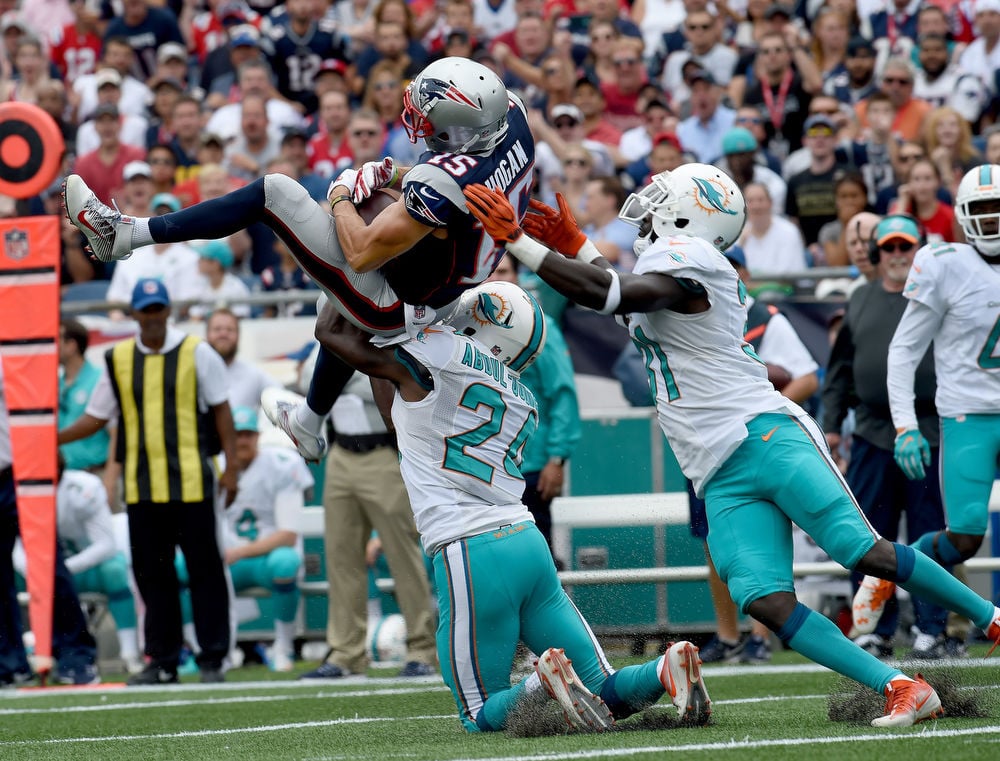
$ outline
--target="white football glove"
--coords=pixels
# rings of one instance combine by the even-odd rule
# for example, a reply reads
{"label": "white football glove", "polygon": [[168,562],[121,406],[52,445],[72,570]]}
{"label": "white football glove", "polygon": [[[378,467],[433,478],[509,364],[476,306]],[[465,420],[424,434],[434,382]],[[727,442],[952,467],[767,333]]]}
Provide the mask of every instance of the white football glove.
{"label": "white football glove", "polygon": [[357,204],[370,197],[377,189],[392,185],[398,177],[398,172],[391,157],[378,162],[367,162],[358,170],[351,201]]}
{"label": "white football glove", "polygon": [[330,201],[334,187],[339,186],[345,186],[353,197],[359,173],[356,169],[345,169],[332,181],[328,187],[327,196],[328,201]]}

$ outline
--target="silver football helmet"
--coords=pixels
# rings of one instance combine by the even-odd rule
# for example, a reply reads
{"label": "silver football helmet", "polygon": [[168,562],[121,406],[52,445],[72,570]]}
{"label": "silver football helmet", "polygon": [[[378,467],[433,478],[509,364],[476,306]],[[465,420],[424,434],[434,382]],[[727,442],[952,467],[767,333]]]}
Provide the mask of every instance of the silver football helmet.
{"label": "silver football helmet", "polygon": [[990,164],[983,164],[968,171],[959,183],[955,198],[955,209],[956,217],[969,243],[982,253],[991,257],[1000,255],[1000,165]]}
{"label": "silver football helmet", "polygon": [[735,181],[718,167],[697,163],[689,163],[653,176],[649,185],[626,199],[619,214],[620,219],[640,228],[640,237],[636,244],[636,253],[640,255],[653,239],[673,235],[685,235],[703,239],[722,251],[730,247],[739,237],[746,219],[746,204],[741,191]]}
{"label": "silver football helmet", "polygon": [[480,63],[462,57],[446,57],[430,64],[412,80],[404,93],[403,125],[412,143],[416,143],[418,138],[424,138],[428,149],[439,152],[480,154],[489,152],[504,139],[508,128],[507,117],[509,99],[506,87],[494,72]]}
{"label": "silver football helmet", "polygon": [[544,316],[536,300],[518,285],[503,281],[489,281],[463,293],[455,310],[443,323],[451,326],[459,333],[473,337],[485,345],[489,352],[513,370],[520,372],[527,368],[537,357],[544,346],[546,331]]}

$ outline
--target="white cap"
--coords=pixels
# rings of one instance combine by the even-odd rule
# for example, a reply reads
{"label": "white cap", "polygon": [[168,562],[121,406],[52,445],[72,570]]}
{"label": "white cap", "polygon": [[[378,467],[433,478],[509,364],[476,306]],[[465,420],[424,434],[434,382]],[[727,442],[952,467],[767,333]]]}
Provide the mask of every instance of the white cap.
{"label": "white cap", "polygon": [[976,14],[983,12],[993,12],[1000,13],[1000,0],[975,0],[974,5],[974,10]]}
{"label": "white cap", "polygon": [[146,177],[151,178],[151,167],[147,162],[135,160],[126,164],[123,169],[123,179],[127,182],[137,177]]}
{"label": "white cap", "polygon": [[110,68],[102,68],[95,75],[95,80],[96,88],[99,89],[104,85],[111,84],[120,88],[122,83],[122,78],[117,70]]}
{"label": "white cap", "polygon": [[157,53],[157,62],[162,63],[175,58],[179,58],[186,62],[188,58],[187,50],[184,45],[176,42],[167,42],[159,46]]}

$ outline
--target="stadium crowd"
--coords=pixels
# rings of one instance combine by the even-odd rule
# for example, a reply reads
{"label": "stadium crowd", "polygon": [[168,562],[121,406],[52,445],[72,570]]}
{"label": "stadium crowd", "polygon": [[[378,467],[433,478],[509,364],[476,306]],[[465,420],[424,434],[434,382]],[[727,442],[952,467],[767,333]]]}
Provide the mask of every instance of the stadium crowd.
{"label": "stadium crowd", "polygon": [[[40,196],[22,201],[0,197],[0,216],[63,215],[60,187],[66,174],[79,174],[100,200],[136,217],[158,216],[213,199],[277,172],[298,181],[316,201],[325,204],[328,184],[344,170],[389,156],[402,167],[415,163],[425,148],[410,141],[402,118],[405,87],[428,63],[450,56],[467,57],[493,69],[525,103],[536,150],[532,196],[554,206],[559,192],[599,253],[624,273],[632,271],[637,230],[617,217],[627,195],[659,173],[696,161],[716,165],[736,181],[747,199],[747,222],[732,258],[754,277],[802,273],[813,267],[856,267],[858,280],[838,287],[844,296],[865,282],[869,266],[857,214],[909,213],[923,225],[927,242],[965,242],[952,205],[962,176],[980,163],[1000,164],[1000,25],[1000,0],[920,2],[916,0],[802,0],[793,6],[756,0],[622,0],[289,0],[282,6],[266,0],[0,0],[0,99],[37,104],[55,119],[67,144],[60,175]],[[101,262],[88,257],[80,230],[64,218],[62,283],[68,297],[83,283],[106,282],[104,291],[86,290],[126,306],[148,278],[163,283],[165,305],[177,304],[174,316],[205,320],[220,305],[225,319],[304,313],[311,304],[284,304],[255,311],[239,303],[251,290],[276,291],[315,287],[284,244],[261,223],[217,241],[152,243],[121,262]]]}

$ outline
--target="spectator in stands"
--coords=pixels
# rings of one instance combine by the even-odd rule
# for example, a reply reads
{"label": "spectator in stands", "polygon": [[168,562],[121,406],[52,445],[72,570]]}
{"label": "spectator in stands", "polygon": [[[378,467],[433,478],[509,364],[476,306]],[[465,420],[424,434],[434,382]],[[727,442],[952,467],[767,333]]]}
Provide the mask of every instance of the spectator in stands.
{"label": "spectator in stands", "polygon": [[594,162],[592,154],[580,144],[567,147],[559,169],[546,185],[550,188],[542,198],[549,198],[555,203],[555,193],[559,192],[565,197],[579,224],[586,224],[589,220],[586,201],[588,186],[593,173]]}
{"label": "spectator in stands", "polygon": [[267,388],[280,387],[280,383],[256,365],[238,358],[240,335],[240,317],[228,308],[222,307],[212,311],[207,317],[205,329],[205,337],[210,346],[218,353],[225,363],[229,394],[229,403],[234,410],[241,407],[259,410],[261,393]]}
{"label": "spectator in stands", "polygon": [[0,99],[7,101],[14,101],[32,104],[37,104],[39,88],[50,80],[47,59],[41,42],[35,37],[26,35],[19,40],[14,50],[13,63],[17,72],[16,78],[0,84]]}
{"label": "spectator in stands", "polygon": [[814,114],[807,119],[804,125],[803,143],[810,153],[810,164],[807,169],[789,178],[785,214],[801,227],[806,246],[812,253],[815,264],[823,263],[823,249],[817,245],[820,227],[836,218],[836,205],[833,186],[836,163],[834,152],[836,146],[835,125],[828,115]]}
{"label": "spectator in stands", "polygon": [[653,137],[662,132],[674,132],[679,122],[663,99],[650,98],[644,105],[642,111],[642,124],[624,132],[618,146],[621,156],[629,163],[648,157],[653,145]]}
{"label": "spectator in stands", "polygon": [[924,146],[927,154],[937,167],[942,178],[943,184],[954,198],[961,179],[967,171],[982,163],[983,158],[972,144],[972,133],[969,124],[958,111],[948,106],[942,106],[930,111],[924,123]]}
{"label": "spectator in stands", "polygon": [[[98,105],[114,105],[119,111],[119,140],[123,144],[145,149],[148,123],[145,117],[121,112],[120,106],[121,96],[121,78],[115,69],[104,68],[98,71],[95,77]],[[96,150],[100,143],[95,122],[92,120],[81,123],[77,133],[76,150],[77,155],[82,155]]]}
{"label": "spectator in stands", "polygon": [[729,89],[733,104],[757,107],[769,125],[766,149],[782,160],[802,145],[803,125],[811,98],[822,89],[822,76],[807,49],[802,46],[794,25],[787,24],[782,32],[769,32],[762,37],[750,71],[742,77],[735,76]]}
{"label": "spectator in stands", "polygon": [[849,220],[845,232],[845,241],[848,256],[851,264],[858,269],[859,275],[855,287],[877,279],[879,275],[878,270],[870,259],[870,243],[875,228],[881,219],[879,215],[866,211],[858,214]]}
{"label": "spectator in stands", "polygon": [[[98,384],[84,415],[58,435],[60,445],[93,434],[120,413],[118,451],[124,454],[123,472],[134,576],[146,609],[144,623],[146,652],[151,660],[144,670],[128,679],[131,685],[159,685],[176,683],[182,639],[179,587],[174,562],[176,547],[182,548],[189,571],[197,637],[201,650],[198,659],[202,682],[223,682],[222,662],[230,647],[229,596],[222,556],[217,537],[215,503],[218,488],[224,490],[227,506],[236,497],[238,488],[234,434],[222,360],[207,344],[168,325],[171,300],[162,282],[144,278],[136,284],[130,306],[139,326],[136,338],[119,342],[107,354],[107,371]],[[217,483],[208,457],[214,452],[213,438],[226,453],[226,466]],[[177,436],[169,439],[150,437],[150,431],[166,431],[169,411],[176,411]],[[142,373],[146,384],[132,384],[133,373]],[[163,468],[166,478],[151,477],[152,471]]]}
{"label": "spectator in stands", "polygon": [[331,179],[352,162],[347,139],[348,124],[351,114],[349,99],[345,92],[329,91],[319,97],[318,132],[310,138],[307,148],[309,170],[323,178]]}
{"label": "spectator in stands", "polygon": [[174,107],[183,93],[184,87],[179,80],[169,78],[165,78],[157,81],[153,90],[153,99],[148,112],[148,126],[145,139],[145,147],[163,143],[169,143],[173,136],[171,121]]}
{"label": "spectator in stands", "polygon": [[[0,593],[3,601],[0,605],[0,687],[19,686],[28,683],[34,676],[27,658],[22,635],[20,605],[18,601],[12,556],[13,547],[19,534],[17,503],[13,470],[8,409],[3,382],[3,363],[0,363]],[[82,685],[98,683],[100,679],[95,664],[96,648],[94,639],[89,632],[71,576],[64,563],[62,551],[57,542],[56,548],[53,610],[60,613],[53,617],[52,646],[58,665],[56,680],[61,683]]]}
{"label": "spectator in stands", "polygon": [[693,154],[699,162],[710,163],[723,155],[722,141],[725,134],[732,127],[735,120],[735,112],[727,106],[721,104],[722,91],[711,73],[703,69],[694,71],[689,77],[689,85],[691,89],[691,116],[684,120],[678,125],[677,134],[685,150]]}
{"label": "spectator in stands", "polygon": [[163,80],[172,80],[180,83],[182,90],[187,88],[188,82],[188,54],[185,45],[175,42],[167,42],[158,47],[156,55],[156,69],[152,76],[148,79],[147,84],[154,89]]}
{"label": "spectator in stands", "polygon": [[673,102],[678,103],[688,99],[690,92],[682,74],[683,65],[692,60],[702,68],[710,72],[717,83],[724,88],[728,87],[737,63],[737,52],[723,42],[724,21],[707,8],[699,11],[689,11],[681,26],[686,40],[685,48],[671,53],[667,59],[661,79],[661,85],[664,92],[669,93]]}
{"label": "spectator in stands", "polygon": [[197,99],[192,96],[182,94],[177,98],[171,111],[170,124],[171,137],[167,143],[173,151],[179,169],[176,179],[179,183],[195,176],[201,162],[198,153],[201,142],[201,106]]}
{"label": "spectator in stands", "polygon": [[251,587],[265,587],[271,592],[275,634],[274,643],[268,658],[268,666],[275,672],[290,672],[293,667],[295,628],[300,596],[296,579],[303,562],[298,528],[294,522],[296,511],[301,511],[305,492],[312,489],[315,481],[305,462],[297,452],[285,447],[258,448],[259,435],[257,405],[235,406],[232,413],[236,439],[235,450],[239,489],[236,499],[226,512],[226,529],[223,543],[224,555],[236,593]]}
{"label": "spectator in stands", "polygon": [[811,33],[813,38],[811,51],[824,82],[835,80],[847,74],[845,63],[850,36],[848,18],[832,5],[822,5],[812,20]]}
{"label": "spectator in stands", "polygon": [[771,29],[771,23],[767,17],[768,11],[773,7],[778,8],[782,6],[761,0],[749,0],[746,5],[746,14],[738,20],[733,36],[732,42],[741,55],[756,50],[760,39],[765,33]]}
{"label": "spectator in stands", "polygon": [[335,434],[327,457],[323,499],[326,561],[329,600],[327,630],[328,654],[315,670],[302,674],[301,678],[338,678],[353,674],[365,674],[369,660],[365,650],[367,627],[367,548],[374,529],[377,533],[395,583],[396,598],[406,623],[407,643],[405,662],[399,676],[413,677],[434,674],[436,649],[430,604],[430,586],[406,489],[401,477],[394,433],[388,431],[373,397],[371,379],[356,372],[333,406],[331,417]]}
{"label": "spectator in stands", "polygon": [[875,78],[876,60],[876,51],[872,42],[856,34],[847,44],[843,65],[844,71],[824,78],[823,92],[836,98],[841,102],[853,106],[859,102],[865,100],[878,89]]}
{"label": "spectator in stands", "polygon": [[[57,520],[57,540],[65,553],[65,567],[71,575],[77,592],[106,594],[108,611],[114,621],[122,667],[126,673],[137,674],[145,667],[138,650],[136,605],[129,584],[129,569],[125,554],[116,548],[108,495],[99,477],[83,470],[69,469],[61,458],[56,496]],[[14,560],[15,568],[23,578],[26,574],[26,560],[23,546],[15,547]],[[94,377],[95,382],[100,376],[99,369]]]}
{"label": "spectator in stands", "polygon": [[949,105],[959,108],[964,118],[971,123],[977,122],[988,97],[986,87],[978,76],[965,72],[955,63],[951,63],[949,48],[952,44],[944,34],[925,34],[920,37],[917,52],[918,67],[915,73],[914,96],[926,101],[934,107]]}
{"label": "spectator in stands", "polygon": [[[102,42],[99,30],[99,13],[93,4],[80,0],[68,3],[74,17],[73,22],[56,28],[49,37],[48,43],[50,59],[57,67],[65,83],[71,87],[79,76],[94,73],[96,63],[101,57]],[[49,19],[48,23],[51,29],[53,20]]]}
{"label": "spectator in stands", "polygon": [[915,161],[911,167],[906,182],[899,186],[897,199],[890,207],[891,213],[913,214],[925,228],[928,241],[965,242],[961,226],[958,224],[953,206],[940,200],[939,193],[943,186],[941,174],[935,162],[925,157]]}
{"label": "spectator in stands", "polygon": [[724,134],[722,142],[723,157],[715,163],[734,179],[741,188],[751,183],[758,183],[767,186],[772,203],[779,208],[784,208],[787,192],[786,182],[767,167],[757,161],[758,143],[753,134],[745,128],[734,126]]}
{"label": "spectator in stands", "polygon": [[[329,180],[308,171],[307,134],[303,129],[293,128],[285,131],[281,138],[279,160],[289,165],[290,171],[284,173],[296,180],[308,190],[312,198],[319,202],[325,202]],[[276,160],[271,160],[268,166],[267,171],[276,171],[272,168]]]}
{"label": "spectator in stands", "polygon": [[248,96],[254,95],[265,99],[268,122],[273,130],[279,131],[289,126],[302,126],[303,122],[301,114],[291,105],[280,97],[271,82],[271,68],[264,60],[251,60],[243,63],[237,73],[239,89],[238,99],[216,110],[204,127],[204,131],[216,134],[226,140],[236,137],[240,129],[241,119],[241,102]]}
{"label": "spectator in stands", "polygon": [[767,149],[768,135],[765,125],[765,119],[758,108],[753,106],[742,106],[736,110],[734,126],[746,128],[754,137],[758,145],[756,160],[767,167],[780,176],[782,172],[782,161]]}
{"label": "spectator in stands", "polygon": [[198,269],[203,281],[192,289],[191,298],[201,303],[190,306],[188,316],[193,319],[202,319],[213,310],[222,307],[227,307],[238,317],[249,317],[251,312],[250,306],[240,301],[250,295],[250,290],[240,278],[231,272],[235,261],[232,250],[225,240],[211,240],[193,245],[200,258]]}
{"label": "spectator in stands", "polygon": [[563,176],[563,163],[571,147],[582,148],[590,153],[589,173],[598,176],[610,176],[614,171],[613,161],[604,144],[583,137],[583,113],[574,104],[556,104],[550,112],[551,126],[538,111],[529,111],[528,122],[536,141],[535,167],[539,174],[540,193],[543,197],[550,193],[556,178]]}
{"label": "spectator in stands", "polygon": [[963,51],[959,60],[959,66],[962,71],[977,76],[989,91],[996,94],[996,73],[1000,66],[1000,3],[995,0],[977,0],[974,21],[978,36]]}
{"label": "spectator in stands", "polygon": [[[162,283],[174,301],[191,299],[197,284],[198,254],[186,243],[172,244],[155,244],[137,249],[131,257],[116,264],[106,296],[109,302],[127,304],[136,285],[141,279],[154,279]],[[161,193],[153,196],[150,205],[154,214],[158,215],[181,210],[180,201],[173,195]],[[121,310],[113,310],[109,315],[116,320],[126,316]]]}
{"label": "spectator in stands", "polygon": [[225,146],[225,141],[219,136],[209,132],[199,133],[195,156],[195,164],[186,168],[181,166],[177,171],[176,175],[183,178],[176,183],[172,192],[181,201],[183,208],[198,202],[202,196],[201,187],[203,170],[214,167],[221,173],[221,182],[223,186],[239,187],[240,183],[234,179],[230,179],[228,175],[220,165],[224,158]]}
{"label": "spectator in stands", "polygon": [[[144,115],[151,93],[144,80],[136,79],[132,71],[135,55],[128,40],[121,37],[105,37],[102,61],[97,68],[97,73],[106,68],[114,69],[120,76],[121,95],[118,105],[123,113],[140,116]],[[96,74],[79,75],[74,81],[70,99],[71,105],[76,105],[76,113],[79,120],[91,118],[98,103],[98,98]]]}
{"label": "spectator in stands", "polygon": [[1000,163],[1000,125],[992,125],[984,131],[983,135],[986,141],[985,146],[985,158],[988,163],[995,164]]}
{"label": "spectator in stands", "polygon": [[390,64],[381,62],[373,67],[366,85],[365,93],[362,103],[363,107],[377,113],[380,121],[379,146],[384,155],[391,155],[397,161],[406,163],[406,157],[415,158],[423,149],[411,143],[402,124],[401,115],[403,111],[403,94],[406,86],[400,76]]}
{"label": "spectator in stands", "polygon": [[[899,144],[892,161],[895,181],[893,185],[882,190],[878,193],[875,204],[875,212],[881,214],[887,213],[890,206],[895,203],[900,185],[905,183],[915,162],[927,157],[923,147],[919,142],[905,141]],[[942,187],[938,194],[938,199],[950,204],[952,198],[948,190]]]}
{"label": "spectator in stands", "polygon": [[230,175],[248,182],[263,176],[267,163],[280,154],[280,133],[269,129],[266,98],[254,95],[244,95],[241,105],[241,130],[227,146],[224,165]]}
{"label": "spectator in stands", "polygon": [[249,25],[227,27],[228,41],[226,45],[211,52],[202,70],[201,88],[207,92],[205,104],[209,109],[215,109],[238,100],[239,87],[237,81],[237,73],[243,64],[252,60],[263,60],[261,36],[257,28]]}
{"label": "spectator in stands", "polygon": [[[891,215],[877,224],[871,243],[878,247],[875,280],[858,288],[851,296],[840,332],[832,350],[823,390],[823,426],[830,449],[836,451],[841,445],[841,426],[851,407],[856,414],[846,478],[865,514],[879,534],[894,541],[898,537],[900,520],[905,513],[907,536],[916,537],[946,528],[938,475],[939,427],[934,398],[936,389],[933,354],[928,350],[917,369],[914,390],[921,431],[931,446],[932,464],[923,480],[910,481],[892,457],[896,435],[890,414],[886,378],[889,345],[907,303],[902,292],[920,240],[920,231],[911,219]],[[917,635],[910,657],[933,660],[945,656],[944,634],[947,612],[914,596]],[[898,605],[893,594],[874,632],[857,638],[856,643],[879,658],[893,658],[893,641],[898,625]],[[855,592],[861,581],[861,575],[851,575]]]}
{"label": "spectator in stands", "polygon": [[49,79],[46,84],[39,87],[37,104],[40,108],[51,116],[56,123],[63,137],[64,145],[71,146],[76,144],[77,123],[68,117],[68,104],[66,88],[62,81],[55,79]]}
{"label": "spectator in stands", "polygon": [[150,167],[154,194],[165,193],[172,193],[176,180],[177,160],[174,152],[169,145],[157,144],[150,147],[147,154],[146,161]]}
{"label": "spectator in stands", "polygon": [[[225,49],[227,42],[237,33],[233,30],[251,28],[256,32],[266,23],[263,17],[241,0],[210,0],[207,4],[208,10],[195,14],[189,23],[185,23],[185,15],[189,12],[186,5],[180,16],[181,27],[190,27],[190,36],[189,47],[196,58],[198,64],[202,69],[211,68],[214,53]],[[271,7],[269,3],[253,3],[260,10]]]}
{"label": "spectator in stands", "polygon": [[[520,379],[533,393],[538,406],[538,426],[525,445],[520,469],[526,483],[522,500],[531,513],[539,530],[552,550],[552,529],[551,504],[553,499],[563,493],[569,461],[582,434],[572,360],[559,324],[546,313],[545,317],[546,333],[545,342],[536,360],[520,374]],[[510,254],[505,254],[487,281],[519,283],[517,262]],[[564,567],[564,560],[553,556],[558,570]],[[617,183],[612,177],[600,181],[606,184]],[[591,197],[603,195],[603,191],[595,191]],[[593,239],[600,249],[601,245],[597,238]],[[617,220],[617,206],[614,213]]]}
{"label": "spectator in stands", "polygon": [[583,116],[582,126],[586,138],[604,145],[616,166],[622,166],[626,163],[619,151],[619,146],[623,133],[609,121],[606,115],[607,105],[602,91],[598,83],[583,76],[576,83],[573,89],[573,101]]}
{"label": "spectator in stands", "polygon": [[[298,263],[284,242],[275,236],[274,241],[274,250],[277,255],[278,262],[263,269],[260,274],[262,292],[275,293],[291,290],[318,289],[310,277],[299,267]],[[263,317],[276,317],[315,316],[316,312],[314,304],[315,299],[307,299],[306,302],[297,301],[265,306],[262,312]]]}
{"label": "spectator in stands", "polygon": [[848,223],[858,214],[867,210],[868,189],[861,173],[854,170],[839,170],[834,182],[834,193],[836,213],[836,219],[827,223],[819,230],[818,241],[823,248],[823,258],[827,266],[845,267],[851,262],[847,249],[847,235]]}
{"label": "spectator in stands", "polygon": [[514,33],[514,43],[513,47],[504,42],[495,42],[491,48],[491,53],[504,70],[502,78],[506,86],[510,89],[527,93],[526,88],[534,72],[541,64],[552,45],[551,30],[540,14],[530,13],[518,17]]}
{"label": "spectator in stands", "polygon": [[588,32],[589,46],[582,66],[585,76],[593,78],[600,82],[613,81],[616,75],[613,60],[614,44],[620,34],[612,21],[599,21],[592,18],[588,26]]}
{"label": "spectator in stands", "polygon": [[99,147],[78,157],[73,170],[83,178],[102,202],[109,203],[120,194],[123,182],[122,175],[125,165],[132,161],[142,161],[145,156],[145,148],[123,144],[120,139],[120,112],[115,104],[105,103],[96,108],[93,121],[99,140]]}
{"label": "spectator in stands", "polygon": [[361,95],[364,91],[366,81],[376,64],[383,63],[395,73],[397,79],[410,81],[426,64],[428,59],[427,52],[419,42],[410,36],[411,28],[404,24],[394,21],[381,21],[376,26],[376,36],[371,45],[360,54],[355,64],[356,74],[352,88],[355,95]]}
{"label": "spectator in stands", "polygon": [[601,254],[619,270],[630,273],[635,265],[636,258],[633,249],[637,236],[637,230],[619,218],[618,213],[627,195],[621,182],[615,177],[604,177],[590,180],[587,186],[585,200],[588,223],[584,229],[586,234]]}
{"label": "spectator in stands", "polygon": [[348,149],[352,157],[353,167],[357,168],[370,161],[377,161],[385,155],[383,148],[383,136],[382,125],[376,112],[362,108],[353,112],[348,125],[347,133]]}
{"label": "spectator in stands", "polygon": [[[547,112],[553,105],[566,102],[573,102],[576,83],[584,78],[577,78],[577,70],[573,59],[566,53],[553,49],[541,61],[539,67],[532,67],[529,81],[531,93],[526,106]],[[530,72],[526,68],[525,77]]]}
{"label": "spectator in stands", "polygon": [[807,266],[804,244],[801,231],[798,226],[774,212],[774,204],[767,185],[752,183],[743,188],[747,209],[747,223],[738,241],[744,253],[748,270],[753,276],[760,273],[773,274],[804,271]]}
{"label": "spectator in stands", "polygon": [[[888,95],[895,109],[895,116],[892,128],[894,133],[906,140],[914,140],[919,137],[923,122],[931,107],[927,102],[913,97],[914,79],[914,67],[907,59],[900,57],[892,57],[886,63],[883,69],[879,88]],[[867,111],[867,102],[863,101],[856,104],[855,109],[862,127],[868,126]]]}
{"label": "spectator in stands", "polygon": [[[80,417],[83,413],[101,373],[100,368],[87,360],[85,354],[89,344],[89,332],[83,324],[74,318],[64,318],[60,325],[59,348],[58,352],[60,369],[59,388],[58,427],[64,428]],[[101,430],[91,436],[63,446],[60,451],[66,467],[71,470],[87,470],[98,475],[102,474],[108,457],[109,437],[107,431]]]}
{"label": "spectator in stands", "polygon": [[111,18],[104,30],[104,38],[117,37],[124,37],[135,54],[132,74],[144,82],[155,74],[156,54],[160,46],[168,42],[183,44],[184,40],[173,11],[152,5],[149,0],[122,0],[122,13]]}
{"label": "spectator in stands", "polygon": [[868,19],[872,32],[872,39],[885,40],[885,44],[891,54],[898,55],[897,51],[908,50],[910,45],[917,39],[917,12],[922,4],[916,0],[891,0],[886,3],[884,8],[871,12]]}
{"label": "spectator in stands", "polygon": [[125,214],[144,216],[151,216],[152,211],[150,203],[154,193],[150,165],[144,161],[134,161],[126,165],[123,170],[124,187],[119,203],[121,209]]}
{"label": "spectator in stands", "polygon": [[[608,108],[608,118],[618,129],[625,130],[640,125],[641,119],[637,107],[639,92],[648,81],[647,73],[643,64],[643,48],[641,40],[636,36],[628,36],[623,31],[623,35],[614,41],[612,48],[612,59],[615,69],[615,79],[611,81],[602,81],[601,86]],[[596,2],[608,4],[610,0],[596,0]]]}

